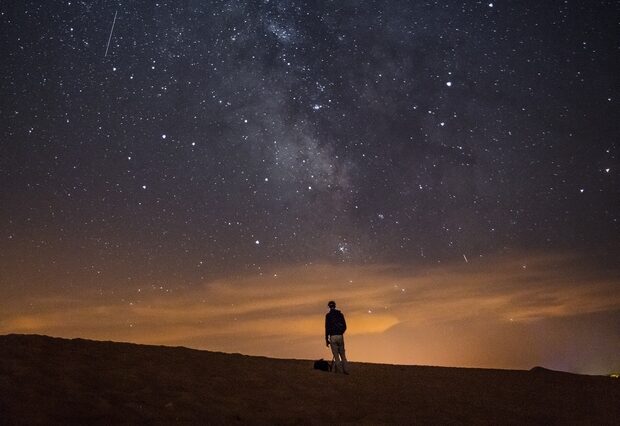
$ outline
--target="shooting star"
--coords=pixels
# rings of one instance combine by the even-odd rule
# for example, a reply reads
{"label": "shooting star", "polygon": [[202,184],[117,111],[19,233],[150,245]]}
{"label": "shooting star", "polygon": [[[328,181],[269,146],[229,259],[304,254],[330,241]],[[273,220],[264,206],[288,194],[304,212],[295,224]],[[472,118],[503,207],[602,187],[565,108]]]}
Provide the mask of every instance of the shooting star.
{"label": "shooting star", "polygon": [[465,254],[463,254],[463,257],[466,263],[468,263],[468,260]]}
{"label": "shooting star", "polygon": [[115,11],[115,13],[109,37],[107,44],[106,50],[104,56],[105,58],[107,55],[108,51],[112,35],[116,19],[117,15],[117,11]]}

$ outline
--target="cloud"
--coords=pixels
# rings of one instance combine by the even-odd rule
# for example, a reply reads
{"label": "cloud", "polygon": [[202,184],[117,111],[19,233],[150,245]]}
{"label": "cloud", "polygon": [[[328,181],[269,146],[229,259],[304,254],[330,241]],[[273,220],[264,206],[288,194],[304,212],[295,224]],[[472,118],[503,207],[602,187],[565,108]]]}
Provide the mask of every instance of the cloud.
{"label": "cloud", "polygon": [[[604,336],[613,334],[619,318],[620,296],[617,291],[617,280],[580,268],[576,258],[569,255],[539,255],[492,258],[428,268],[418,268],[393,265],[306,265],[275,267],[261,275],[217,280],[197,287],[166,294],[145,291],[118,299],[119,295],[103,297],[95,293],[77,298],[39,298],[29,313],[20,312],[15,305],[4,307],[0,320],[0,332],[39,333],[61,336],[120,340],[158,344],[175,344],[214,350],[303,358],[323,356],[323,315],[328,300],[334,299],[346,314],[348,322],[347,343],[354,359],[379,362],[416,363],[524,368],[550,353],[544,349],[545,340],[553,341],[553,336],[564,336],[551,346],[560,353],[565,345],[572,345],[570,330],[562,326],[575,323],[575,318],[586,318],[595,330],[588,334],[581,328],[574,335],[581,345],[588,345],[589,338],[605,341]],[[609,343],[599,345],[600,356],[613,359],[609,352],[618,348]],[[536,346],[517,350],[528,341]],[[575,365],[588,364],[582,358]],[[544,339],[542,330],[551,335]]]}

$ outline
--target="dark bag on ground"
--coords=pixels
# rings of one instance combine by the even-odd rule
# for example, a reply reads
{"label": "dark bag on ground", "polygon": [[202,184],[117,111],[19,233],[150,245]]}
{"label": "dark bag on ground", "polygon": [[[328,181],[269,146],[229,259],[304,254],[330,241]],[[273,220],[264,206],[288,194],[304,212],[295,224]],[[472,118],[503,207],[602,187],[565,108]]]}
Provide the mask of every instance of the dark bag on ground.
{"label": "dark bag on ground", "polygon": [[323,359],[321,359],[314,362],[314,369],[315,369],[328,372],[331,371],[332,367],[331,364]]}

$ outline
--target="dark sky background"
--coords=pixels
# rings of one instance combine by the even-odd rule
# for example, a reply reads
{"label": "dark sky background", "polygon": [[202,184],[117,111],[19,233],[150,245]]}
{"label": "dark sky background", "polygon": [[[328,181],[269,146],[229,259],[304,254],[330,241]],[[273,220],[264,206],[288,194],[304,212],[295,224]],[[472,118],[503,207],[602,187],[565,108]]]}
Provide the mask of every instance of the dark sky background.
{"label": "dark sky background", "polygon": [[[620,241],[618,173],[619,109],[618,105],[619,3],[612,1],[535,2],[531,1],[183,1],[6,1],[0,4],[2,62],[0,66],[0,330],[184,344],[195,347],[308,358],[321,349],[322,317],[327,300],[338,297],[339,305],[352,317],[350,358],[380,362],[433,363],[527,368],[536,362],[581,372],[605,372],[620,368]],[[512,359],[507,348],[526,339],[545,354]],[[435,327],[451,323],[444,330],[482,340],[489,350],[479,354],[480,341],[455,342]],[[402,351],[372,353],[378,341]],[[524,324],[518,332],[506,331],[504,321]],[[438,359],[446,343],[455,358]],[[416,353],[411,347],[436,347],[436,352]],[[422,327],[439,310],[448,315]],[[466,329],[467,318],[487,325]],[[215,332],[233,321],[223,338]],[[428,284],[437,291],[430,296],[422,290]],[[468,304],[447,308],[460,299]],[[398,295],[383,292],[396,287]]]}

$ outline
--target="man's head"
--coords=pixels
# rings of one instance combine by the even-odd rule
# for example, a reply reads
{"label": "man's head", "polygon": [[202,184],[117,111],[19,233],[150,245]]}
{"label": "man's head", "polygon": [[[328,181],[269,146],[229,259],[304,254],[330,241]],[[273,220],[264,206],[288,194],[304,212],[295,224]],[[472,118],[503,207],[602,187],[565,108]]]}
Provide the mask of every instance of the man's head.
{"label": "man's head", "polygon": [[337,304],[333,301],[329,301],[328,303],[328,307],[331,309],[335,309],[336,305]]}

